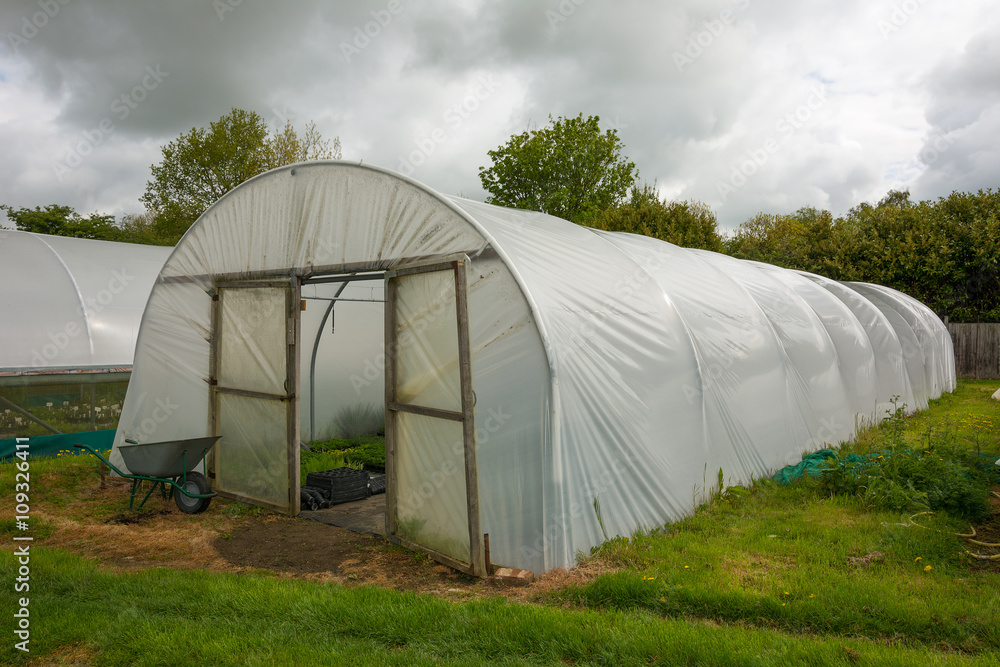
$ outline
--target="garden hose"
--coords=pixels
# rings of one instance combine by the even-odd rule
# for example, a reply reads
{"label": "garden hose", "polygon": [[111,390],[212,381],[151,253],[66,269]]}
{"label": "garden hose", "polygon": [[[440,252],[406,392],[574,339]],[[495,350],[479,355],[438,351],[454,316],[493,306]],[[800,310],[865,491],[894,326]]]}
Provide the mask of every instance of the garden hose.
{"label": "garden hose", "polygon": [[[971,533],[956,533],[954,534],[970,543],[989,548],[1000,548],[1000,543],[988,543],[973,539],[977,534],[975,527],[970,524]],[[1000,554],[989,555],[977,554],[964,549],[966,554],[980,560],[996,561],[1000,561]],[[915,526],[936,532],[947,532],[941,531],[917,524],[913,519],[918,516],[933,514],[930,510],[924,512],[920,512],[909,517],[909,523]],[[996,492],[992,492],[995,496],[1000,497]]]}

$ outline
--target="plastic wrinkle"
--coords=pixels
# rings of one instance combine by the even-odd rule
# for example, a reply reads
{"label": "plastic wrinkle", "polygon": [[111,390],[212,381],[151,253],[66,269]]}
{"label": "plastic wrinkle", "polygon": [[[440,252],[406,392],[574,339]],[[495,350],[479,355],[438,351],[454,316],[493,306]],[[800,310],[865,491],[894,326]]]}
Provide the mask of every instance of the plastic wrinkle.
{"label": "plastic wrinkle", "polygon": [[[384,270],[465,253],[466,267],[481,529],[489,534],[492,562],[537,572],[575,565],[577,555],[611,537],[683,518],[722,485],[746,484],[854,434],[859,426],[880,419],[896,397],[912,411],[955,386],[954,357],[948,330],[926,306],[897,291],[873,285],[848,284],[628,234],[595,231],[542,213],[508,209],[443,195],[414,180],[381,168],[336,160],[285,167],[251,179],[224,196],[190,228],[164,265],[150,294],[136,348],[134,369],[116,443],[129,431],[162,440],[203,436],[210,427],[209,386],[214,277],[310,276]],[[306,286],[307,308],[301,312],[300,431],[304,440],[328,435],[346,412],[384,408],[385,333],[381,281]],[[396,469],[399,533],[433,549],[461,557],[468,552],[468,525],[461,423],[407,413],[398,418]],[[460,408],[455,306],[449,273],[414,275],[397,283],[398,395],[407,402],[454,412]],[[248,443],[238,477],[223,481],[269,497],[287,496],[286,426],[276,410],[228,400],[223,437]],[[228,341],[230,373],[257,386],[272,386],[284,375],[269,362],[277,351],[254,335]],[[320,330],[328,302],[333,297],[337,331]],[[249,297],[238,305],[244,321],[263,311]],[[309,361],[317,338],[315,396],[309,396]],[[162,405],[178,406],[165,419]]]}

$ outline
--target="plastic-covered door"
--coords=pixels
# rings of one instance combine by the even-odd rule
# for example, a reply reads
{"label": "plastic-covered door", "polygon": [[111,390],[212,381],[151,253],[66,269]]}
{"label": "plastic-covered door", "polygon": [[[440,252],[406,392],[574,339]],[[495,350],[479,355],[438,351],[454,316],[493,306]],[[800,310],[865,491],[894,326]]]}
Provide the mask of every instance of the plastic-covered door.
{"label": "plastic-covered door", "polygon": [[212,416],[215,435],[222,436],[216,446],[211,471],[213,488],[222,495],[296,515],[299,510],[299,425],[297,387],[298,351],[298,286],[294,281],[269,282],[218,283],[213,301]]}
{"label": "plastic-covered door", "polygon": [[428,553],[438,561],[474,575],[485,574],[483,538],[480,528],[469,338],[465,259],[393,270],[386,273],[386,396],[387,532],[391,541]]}

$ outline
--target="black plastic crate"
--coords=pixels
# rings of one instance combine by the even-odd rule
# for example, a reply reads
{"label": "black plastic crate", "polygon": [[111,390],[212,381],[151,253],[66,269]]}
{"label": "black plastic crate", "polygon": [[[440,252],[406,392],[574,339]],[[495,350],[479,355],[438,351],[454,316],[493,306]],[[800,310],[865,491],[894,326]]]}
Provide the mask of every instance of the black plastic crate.
{"label": "black plastic crate", "polygon": [[327,506],[366,499],[370,494],[369,483],[369,474],[362,470],[346,467],[342,467],[325,471],[307,473],[306,488],[314,489],[320,492],[325,500],[323,506]]}
{"label": "black plastic crate", "polygon": [[369,487],[371,495],[385,493],[386,489],[386,480],[384,474],[377,474],[375,475],[371,475],[369,483]]}
{"label": "black plastic crate", "polygon": [[345,491],[360,488],[367,486],[369,475],[362,470],[345,467],[324,471],[307,473],[307,485],[334,491]]}

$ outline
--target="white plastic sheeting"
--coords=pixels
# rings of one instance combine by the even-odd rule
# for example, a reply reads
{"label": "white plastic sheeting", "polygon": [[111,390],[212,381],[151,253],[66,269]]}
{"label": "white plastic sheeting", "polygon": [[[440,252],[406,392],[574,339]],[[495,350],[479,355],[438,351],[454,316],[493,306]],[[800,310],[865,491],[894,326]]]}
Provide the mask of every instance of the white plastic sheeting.
{"label": "white plastic sheeting", "polygon": [[[385,270],[416,260],[466,253],[479,489],[482,531],[489,534],[493,562],[540,571],[573,565],[577,555],[612,535],[660,525],[688,514],[723,476],[726,485],[745,483],[799,459],[803,453],[851,436],[861,420],[877,419],[895,397],[915,409],[956,384],[951,343],[943,324],[920,303],[887,288],[840,284],[815,276],[675,246],[647,237],[594,231],[544,214],[507,209],[441,195],[396,173],[342,161],[290,166],[259,176],[222,197],[187,233],[167,262],[149,299],[119,431],[156,441],[207,435],[212,276],[249,277]],[[316,397],[319,424],[350,403],[380,400],[384,362],[379,304],[366,303],[345,323],[349,302],[320,335]],[[415,447],[398,455],[401,516],[415,526],[462,525],[446,518],[465,515],[458,433],[408,414],[399,421]],[[457,388],[447,335],[455,337],[452,324],[422,326],[411,358],[403,361],[403,385],[421,400],[454,409]],[[400,313],[414,323],[440,291],[416,287],[400,299]],[[302,318],[303,361],[310,357],[322,311],[311,304]],[[372,286],[362,282],[340,295],[361,295]],[[267,417],[247,415],[245,429]]]}
{"label": "white plastic sheeting", "polygon": [[13,372],[124,368],[131,367],[141,317],[152,286],[172,248],[167,248],[55,236],[0,229],[0,371]]}

